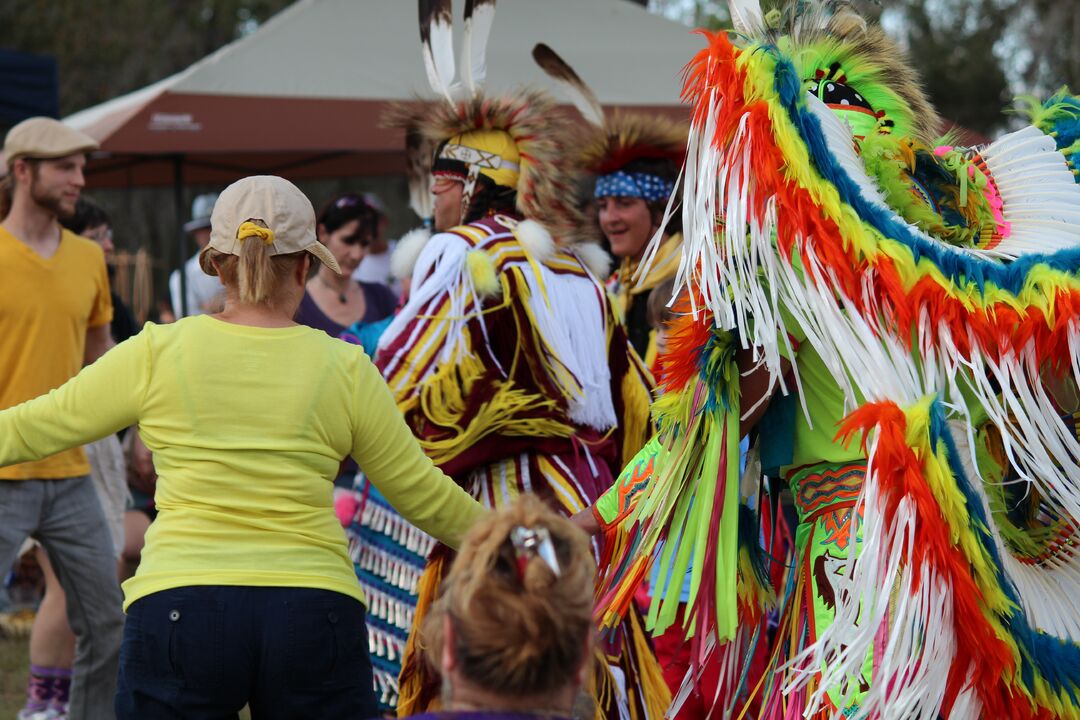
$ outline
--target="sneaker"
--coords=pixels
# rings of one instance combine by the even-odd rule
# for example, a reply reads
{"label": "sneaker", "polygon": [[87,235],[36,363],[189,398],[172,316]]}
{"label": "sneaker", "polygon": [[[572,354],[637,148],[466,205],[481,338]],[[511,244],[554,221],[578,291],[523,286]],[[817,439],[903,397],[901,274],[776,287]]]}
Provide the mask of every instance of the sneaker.
{"label": "sneaker", "polygon": [[24,708],[17,715],[16,720],[58,720],[62,718],[66,718],[66,713],[63,715],[59,715],[56,710],[50,707],[45,709],[39,710]]}

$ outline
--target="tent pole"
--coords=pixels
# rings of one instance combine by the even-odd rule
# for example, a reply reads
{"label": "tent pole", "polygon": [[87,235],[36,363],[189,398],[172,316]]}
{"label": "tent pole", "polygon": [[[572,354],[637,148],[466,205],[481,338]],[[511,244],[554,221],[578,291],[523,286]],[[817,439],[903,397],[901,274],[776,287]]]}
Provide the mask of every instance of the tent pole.
{"label": "tent pole", "polygon": [[174,202],[178,239],[177,246],[179,265],[178,273],[180,304],[179,310],[180,315],[179,319],[188,315],[187,298],[188,300],[187,289],[186,264],[187,258],[187,234],[184,230],[184,209],[183,189],[184,185],[183,174],[183,155],[177,154],[173,156]]}

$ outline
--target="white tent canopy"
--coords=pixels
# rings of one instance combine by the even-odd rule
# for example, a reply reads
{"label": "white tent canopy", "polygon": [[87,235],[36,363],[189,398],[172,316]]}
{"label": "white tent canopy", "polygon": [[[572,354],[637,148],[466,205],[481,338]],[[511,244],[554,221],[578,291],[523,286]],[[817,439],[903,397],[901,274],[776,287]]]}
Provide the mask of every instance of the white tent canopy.
{"label": "white tent canopy", "polygon": [[[421,60],[416,3],[410,0],[301,0],[271,20],[256,32],[198,63],[177,79],[172,92],[352,99],[403,100],[428,91]],[[537,42],[546,42],[563,55],[595,89],[602,103],[616,105],[678,105],[680,69],[704,43],[684,26],[655,15],[626,0],[500,0],[488,46],[488,88],[502,91],[521,83],[547,82],[532,60],[531,49]],[[460,48],[462,2],[457,2],[456,40]]]}
{"label": "white tent canopy", "polygon": [[[109,157],[94,162],[95,184],[130,183],[169,181],[170,172],[155,180],[147,168],[137,169],[146,159],[183,156],[196,168],[229,176],[232,172],[307,166],[310,174],[396,173],[402,166],[401,134],[377,127],[384,102],[430,96],[421,59],[416,3],[411,0],[300,0],[254,31],[168,79],[70,116],[66,121],[96,137]],[[508,90],[524,84],[552,85],[530,57],[535,43],[546,42],[574,67],[605,105],[646,108],[674,114],[685,113],[678,101],[682,68],[705,43],[688,29],[624,0],[500,0],[487,52],[489,92]],[[462,1],[455,36],[460,45]]]}

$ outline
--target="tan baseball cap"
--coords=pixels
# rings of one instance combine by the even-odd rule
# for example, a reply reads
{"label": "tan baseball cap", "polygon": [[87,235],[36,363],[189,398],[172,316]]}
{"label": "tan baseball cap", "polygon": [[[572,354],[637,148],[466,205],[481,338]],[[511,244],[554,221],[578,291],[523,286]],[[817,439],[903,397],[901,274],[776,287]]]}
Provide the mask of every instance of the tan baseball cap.
{"label": "tan baseball cap", "polygon": [[99,145],[93,138],[54,119],[46,117],[34,117],[21,122],[10,129],[4,143],[4,153],[7,165],[10,169],[16,158],[23,157],[38,159],[47,159],[64,157],[78,153],[83,153],[97,149]]}
{"label": "tan baseball cap", "polygon": [[259,238],[238,239],[240,228],[245,222],[256,221],[264,225],[273,233],[270,255],[279,255],[307,251],[339,275],[340,269],[332,253],[317,239],[315,213],[311,202],[293,183],[276,176],[251,176],[231,184],[218,197],[211,215],[211,239],[199,256],[200,267],[209,275],[217,275],[207,255],[210,248],[226,254],[239,255],[243,242],[260,242]]}

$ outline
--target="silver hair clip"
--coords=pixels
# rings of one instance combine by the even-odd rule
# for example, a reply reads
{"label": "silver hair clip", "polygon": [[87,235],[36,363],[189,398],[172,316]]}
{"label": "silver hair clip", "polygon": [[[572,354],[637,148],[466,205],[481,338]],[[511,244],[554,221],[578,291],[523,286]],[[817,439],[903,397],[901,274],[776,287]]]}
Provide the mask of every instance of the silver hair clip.
{"label": "silver hair clip", "polygon": [[529,560],[533,557],[539,557],[549,568],[556,577],[562,575],[549,530],[541,525],[535,528],[516,526],[511,530],[510,539],[515,551],[517,572],[520,581],[524,581],[525,571]]}

